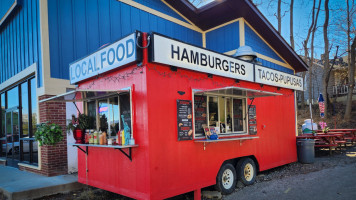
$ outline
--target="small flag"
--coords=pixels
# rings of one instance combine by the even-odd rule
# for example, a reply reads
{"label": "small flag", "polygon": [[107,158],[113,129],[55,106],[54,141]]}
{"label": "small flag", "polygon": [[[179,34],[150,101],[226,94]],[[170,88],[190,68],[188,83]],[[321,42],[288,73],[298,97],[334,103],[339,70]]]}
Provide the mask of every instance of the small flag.
{"label": "small flag", "polygon": [[318,101],[319,102],[320,116],[322,118],[324,118],[324,113],[325,107],[323,95],[320,93]]}

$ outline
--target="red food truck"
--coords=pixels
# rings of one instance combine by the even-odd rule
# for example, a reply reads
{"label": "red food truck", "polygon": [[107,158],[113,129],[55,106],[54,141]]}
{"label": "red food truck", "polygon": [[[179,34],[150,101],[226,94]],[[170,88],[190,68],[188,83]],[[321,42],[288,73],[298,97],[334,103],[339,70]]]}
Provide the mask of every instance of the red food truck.
{"label": "red food truck", "polygon": [[75,144],[78,148],[78,181],[82,183],[137,199],[164,199],[195,190],[195,198],[200,200],[200,188],[213,185],[225,195],[234,191],[237,181],[247,185],[253,184],[258,172],[297,161],[296,144],[296,101],[295,90],[303,90],[303,83],[300,77],[265,67],[254,61],[255,54],[242,55],[241,59],[182,42],[156,33],[146,33],[136,32],[70,65],[70,78],[72,84],[77,84],[76,90],[54,98],[65,98],[73,94],[75,98],[66,101],[76,101],[81,112],[94,117],[99,128],[101,117],[105,115],[108,120],[108,137],[115,137],[117,130],[123,130],[125,122],[128,127],[131,140],[124,145],[115,144],[109,145]]}

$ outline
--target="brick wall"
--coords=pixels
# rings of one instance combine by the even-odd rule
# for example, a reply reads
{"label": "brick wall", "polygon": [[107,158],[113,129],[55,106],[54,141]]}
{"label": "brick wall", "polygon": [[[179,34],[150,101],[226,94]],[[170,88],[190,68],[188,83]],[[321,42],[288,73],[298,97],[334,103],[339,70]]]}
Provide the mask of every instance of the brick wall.
{"label": "brick wall", "polygon": [[[55,123],[61,126],[63,130],[63,134],[64,138],[62,142],[58,143],[54,146],[41,146],[41,161],[40,166],[41,164],[41,170],[32,169],[24,166],[20,166],[20,169],[37,173],[48,176],[54,176],[62,174],[68,174],[67,156],[66,127],[65,129],[66,121],[66,106],[65,102],[44,102],[39,104],[39,116],[40,122],[45,122],[50,121],[51,123]],[[50,95],[44,95],[39,97],[39,100],[45,99],[53,96]]]}

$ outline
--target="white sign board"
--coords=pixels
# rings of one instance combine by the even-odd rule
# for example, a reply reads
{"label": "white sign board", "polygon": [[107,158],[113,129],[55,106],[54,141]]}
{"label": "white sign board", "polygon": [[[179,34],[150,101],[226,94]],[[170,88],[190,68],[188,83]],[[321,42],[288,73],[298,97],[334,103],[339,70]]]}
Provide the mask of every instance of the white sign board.
{"label": "white sign board", "polygon": [[136,44],[136,32],[126,37],[86,57],[74,62],[70,64],[70,83],[74,84],[80,81],[100,74],[119,67],[130,63],[136,61],[137,57]]}
{"label": "white sign board", "polygon": [[301,77],[286,73],[275,70],[268,68],[256,65],[255,66],[255,82],[263,84],[275,86],[283,88],[287,88],[297,90],[303,91],[303,81]]}
{"label": "white sign board", "polygon": [[153,34],[153,50],[152,61],[158,63],[170,65],[183,68],[207,73],[231,78],[236,79],[244,80],[253,82],[254,76],[253,68],[253,64],[222,54],[211,51],[171,39],[157,34]]}

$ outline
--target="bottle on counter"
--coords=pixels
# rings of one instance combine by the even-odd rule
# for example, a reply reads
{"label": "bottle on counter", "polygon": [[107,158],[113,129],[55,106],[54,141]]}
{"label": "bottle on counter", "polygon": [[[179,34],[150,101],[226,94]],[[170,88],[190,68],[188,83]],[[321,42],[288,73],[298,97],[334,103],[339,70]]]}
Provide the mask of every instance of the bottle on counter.
{"label": "bottle on counter", "polygon": [[101,133],[99,136],[99,143],[100,145],[104,145],[104,135]]}
{"label": "bottle on counter", "polygon": [[102,133],[102,131],[99,131],[98,134],[97,141],[98,139],[98,144],[100,144],[100,137],[99,137]]}
{"label": "bottle on counter", "polygon": [[90,129],[89,134],[89,144],[94,144],[94,129]]}
{"label": "bottle on counter", "polygon": [[123,129],[120,134],[121,134],[121,145],[125,145],[125,137],[124,134],[125,136],[124,132],[125,133]]}
{"label": "bottle on counter", "polygon": [[83,143],[88,144],[89,142],[89,129],[86,129],[85,138],[85,142]]}
{"label": "bottle on counter", "polygon": [[102,133],[103,137],[103,142],[105,146],[107,143],[107,133],[105,131]]}
{"label": "bottle on counter", "polygon": [[94,135],[93,140],[93,144],[98,144],[99,142],[98,138],[99,139],[98,135],[98,131],[94,131],[93,137]]}

